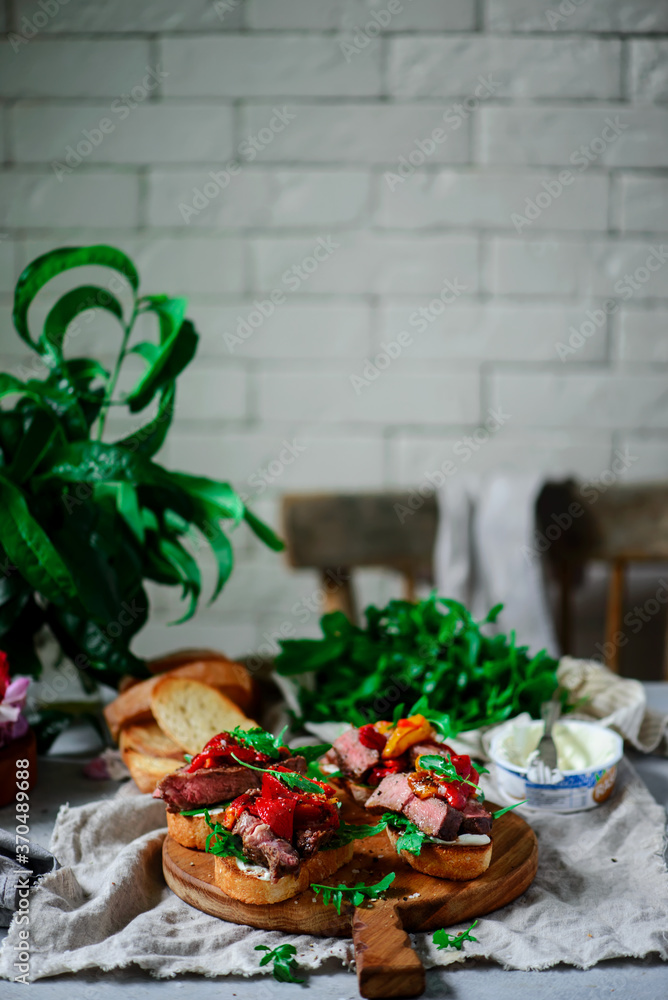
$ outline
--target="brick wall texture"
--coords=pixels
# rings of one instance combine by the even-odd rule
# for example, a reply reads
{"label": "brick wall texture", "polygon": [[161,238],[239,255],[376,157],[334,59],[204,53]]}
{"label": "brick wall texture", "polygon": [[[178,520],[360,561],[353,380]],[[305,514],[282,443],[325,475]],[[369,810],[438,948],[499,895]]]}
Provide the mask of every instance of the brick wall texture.
{"label": "brick wall texture", "polygon": [[[0,72],[2,142],[0,351],[9,370],[27,361],[10,323],[11,290],[17,274],[34,256],[58,245],[109,241],[136,257],[145,291],[188,295],[201,340],[198,356],[182,380],[174,431],[162,457],[169,466],[231,480],[275,524],[281,492],[298,490],[358,490],[423,485],[451,459],[457,471],[533,471],[598,480],[611,474],[650,479],[668,475],[668,7],[662,0],[262,0],[16,0],[5,4]],[[211,642],[235,654],[275,647],[276,634],[312,634],[317,620],[317,579],[310,573],[294,574],[241,530],[236,536],[237,571],[221,599],[178,632],[166,627],[177,605],[172,595],[154,592],[154,622],[141,639],[144,651]],[[75,348],[107,355],[116,332],[103,316],[95,338],[87,328]],[[395,581],[375,573],[362,574],[362,599],[381,600],[395,591]]]}

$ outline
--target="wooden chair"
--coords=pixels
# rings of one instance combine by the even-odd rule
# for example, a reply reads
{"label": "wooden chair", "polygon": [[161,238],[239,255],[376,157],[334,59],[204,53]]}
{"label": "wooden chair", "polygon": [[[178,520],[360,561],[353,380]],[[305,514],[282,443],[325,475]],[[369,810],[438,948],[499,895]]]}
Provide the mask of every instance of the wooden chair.
{"label": "wooden chair", "polygon": [[283,498],[282,514],[288,561],[294,567],[319,569],[325,594],[324,611],[343,610],[353,621],[357,621],[357,611],[351,575],[353,570],[363,567],[383,567],[398,571],[403,577],[403,597],[414,601],[416,582],[422,579],[433,580],[432,560],[438,521],[437,503],[434,496],[423,498],[414,491],[342,495],[288,495]]}
{"label": "wooden chair", "polygon": [[[625,575],[629,562],[668,562],[668,483],[619,484],[584,487],[572,480],[559,483],[546,483],[537,501],[537,521],[541,539],[546,540],[548,557],[554,568],[560,587],[560,607],[558,628],[562,652],[567,653],[571,648],[573,587],[581,578],[584,565],[589,561],[600,560],[610,565],[605,637],[605,663],[616,672],[619,668],[620,637],[623,633]],[[664,677],[668,680],[668,634],[664,650]]]}

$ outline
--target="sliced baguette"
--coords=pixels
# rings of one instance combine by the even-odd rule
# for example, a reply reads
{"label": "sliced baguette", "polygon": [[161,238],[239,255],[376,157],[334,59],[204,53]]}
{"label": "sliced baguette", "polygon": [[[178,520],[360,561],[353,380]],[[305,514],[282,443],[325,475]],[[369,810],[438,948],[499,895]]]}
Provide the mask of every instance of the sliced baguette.
{"label": "sliced baguette", "polygon": [[[418,856],[404,850],[398,852],[403,860],[416,870],[433,877],[457,881],[467,881],[477,878],[487,870],[491,862],[493,843],[490,837],[490,843],[482,845],[452,845],[424,843]],[[401,835],[401,831],[397,831],[388,826],[387,831],[390,842],[395,849],[397,841]]]}
{"label": "sliced baguette", "polygon": [[155,721],[151,720],[150,722],[133,724],[123,727],[119,734],[118,741],[121,752],[128,750],[134,750],[140,753],[155,757],[176,759],[183,763],[184,759],[182,748],[163,732]]}
{"label": "sliced baguette", "polygon": [[[168,832],[176,842],[187,848],[205,851],[206,842],[211,830],[206,821],[204,815],[190,816],[166,812]],[[211,819],[221,819],[224,810],[208,807]]]}
{"label": "sliced baguette", "polygon": [[198,680],[175,676],[171,673],[159,679],[151,691],[151,711],[161,729],[178,745],[191,754],[197,754],[212,737],[222,731],[231,730],[238,726],[244,729],[254,728],[258,724],[247,718],[240,710],[237,705],[217,689]]}
{"label": "sliced baguette", "polygon": [[154,674],[161,674],[195,662],[215,662],[230,663],[235,662],[222,653],[211,649],[194,648],[190,649],[182,649],[147,661],[147,668]]}
{"label": "sliced baguette", "polygon": [[168,774],[173,772],[183,765],[184,761],[171,758],[157,757],[140,753],[134,750],[129,749],[122,752],[122,759],[128,768],[133,779],[141,792],[153,792],[159,781]]}
{"label": "sliced baguette", "polygon": [[134,684],[125,690],[104,709],[104,714],[112,736],[117,741],[121,727],[134,723],[150,722],[152,718],[151,707],[151,697],[154,687],[167,676],[190,678],[212,685],[224,693],[244,711],[249,711],[254,702],[255,694],[253,681],[246,668],[240,664],[229,661],[214,661],[202,660],[184,664],[171,671],[168,675],[160,674],[141,682]]}
{"label": "sliced baguette", "polygon": [[307,890],[312,883],[321,883],[332,876],[338,869],[352,860],[354,849],[354,842],[339,848],[318,851],[310,858],[302,862],[298,875],[287,875],[274,882],[266,881],[251,872],[244,872],[239,869],[234,858],[222,858],[215,855],[215,883],[226,895],[246,903],[260,905],[280,902],[293,897]]}

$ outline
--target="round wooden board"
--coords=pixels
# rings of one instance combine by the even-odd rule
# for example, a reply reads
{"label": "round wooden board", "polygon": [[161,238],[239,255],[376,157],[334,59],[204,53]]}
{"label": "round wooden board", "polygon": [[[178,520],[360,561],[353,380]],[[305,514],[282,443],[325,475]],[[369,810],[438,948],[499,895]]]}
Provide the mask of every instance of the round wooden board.
{"label": "round wooden board", "polygon": [[[401,861],[384,832],[356,843],[354,859],[328,880],[329,884],[375,883],[392,870],[397,875],[385,899],[356,910],[346,902],[339,916],[333,906],[325,906],[311,890],[284,902],[265,905],[244,904],[227,896],[215,885],[213,856],[183,847],[167,835],[163,847],[163,870],[168,886],[191,906],[228,921],[264,929],[325,936],[350,936],[354,937],[361,993],[367,997],[416,996],[424,989],[424,970],[411,948],[406,932],[430,931],[467,921],[503,907],[521,895],[531,883],[537,870],[538,848],[534,831],[519,815],[509,811],[493,823],[493,857],[488,871],[470,882],[454,882],[423,875]],[[351,805],[344,807],[344,817],[351,822],[370,821],[369,814]],[[498,807],[489,803],[491,812]]]}

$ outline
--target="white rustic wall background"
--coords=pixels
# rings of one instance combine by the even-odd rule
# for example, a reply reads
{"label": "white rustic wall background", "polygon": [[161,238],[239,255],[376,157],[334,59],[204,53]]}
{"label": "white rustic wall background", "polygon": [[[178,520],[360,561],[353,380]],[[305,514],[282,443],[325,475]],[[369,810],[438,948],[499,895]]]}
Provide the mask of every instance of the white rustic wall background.
{"label": "white rustic wall background", "polygon": [[[201,337],[199,354],[181,384],[177,421],[163,461],[172,466],[229,479],[274,523],[280,494],[289,490],[355,490],[422,485],[448,461],[465,470],[536,470],[597,480],[614,467],[637,479],[668,476],[668,4],[661,0],[392,0],[15,0],[5,3],[0,79],[4,159],[0,200],[4,369],[27,364],[9,320],[13,281],[29,259],[57,245],[109,241],[136,257],[145,291],[188,295]],[[166,630],[176,602],[156,593],[156,621],[141,638],[140,651],[212,643],[236,655],[275,645],[276,630],[309,635],[315,628],[314,575],[293,573],[239,531],[236,573],[220,601],[178,631]],[[364,596],[384,598],[392,583],[368,573]],[[111,328],[104,324],[97,350],[108,351]],[[91,347],[85,330],[75,350]]]}

